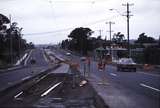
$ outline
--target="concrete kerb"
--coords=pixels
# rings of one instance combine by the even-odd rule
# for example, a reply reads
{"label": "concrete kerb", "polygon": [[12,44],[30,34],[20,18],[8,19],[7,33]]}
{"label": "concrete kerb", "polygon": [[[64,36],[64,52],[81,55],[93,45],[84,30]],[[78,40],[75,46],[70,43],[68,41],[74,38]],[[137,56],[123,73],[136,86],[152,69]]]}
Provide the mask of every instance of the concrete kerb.
{"label": "concrete kerb", "polygon": [[92,89],[94,93],[94,105],[98,108],[109,108],[109,106],[105,103],[104,99],[99,95],[101,94],[98,94],[98,93],[91,83],[89,81],[89,85],[90,84]]}
{"label": "concrete kerb", "polygon": [[24,80],[16,83],[16,84],[10,86],[0,91],[0,96],[3,96],[4,94],[4,92],[8,92],[9,90],[17,87],[25,83],[34,79],[34,78],[41,77],[45,75],[50,72],[50,71],[59,67],[61,65],[57,64],[59,65],[55,65],[54,67],[49,68],[45,70],[44,70],[38,74],[34,76]]}

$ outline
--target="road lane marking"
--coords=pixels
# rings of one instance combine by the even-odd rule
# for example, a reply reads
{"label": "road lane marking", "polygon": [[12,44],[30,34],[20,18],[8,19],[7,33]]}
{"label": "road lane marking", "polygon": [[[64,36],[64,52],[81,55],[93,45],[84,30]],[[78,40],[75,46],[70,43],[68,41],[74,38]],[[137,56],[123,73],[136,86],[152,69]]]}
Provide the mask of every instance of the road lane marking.
{"label": "road lane marking", "polygon": [[45,49],[43,52],[43,57],[47,63],[49,62],[45,54]]}
{"label": "road lane marking", "polygon": [[23,92],[22,90],[21,92],[14,96],[14,98],[16,98],[20,96]]}
{"label": "road lane marking", "polygon": [[139,72],[137,73],[144,74],[156,77],[160,77],[160,75],[152,74],[143,72]]}
{"label": "road lane marking", "polygon": [[26,67],[27,62],[30,57],[33,50],[31,50],[28,55],[28,56],[25,61],[24,64]]}
{"label": "road lane marking", "polygon": [[32,76],[27,76],[27,77],[20,79],[23,81],[30,78]]}
{"label": "road lane marking", "polygon": [[111,73],[110,74],[110,75],[115,76],[117,76],[117,74]]}
{"label": "road lane marking", "polygon": [[147,88],[154,90],[158,92],[160,92],[160,90],[156,88],[146,85],[142,83],[140,85]]}
{"label": "road lane marking", "polygon": [[45,96],[55,88],[63,82],[60,82],[56,84],[50,88],[41,95],[41,97]]}

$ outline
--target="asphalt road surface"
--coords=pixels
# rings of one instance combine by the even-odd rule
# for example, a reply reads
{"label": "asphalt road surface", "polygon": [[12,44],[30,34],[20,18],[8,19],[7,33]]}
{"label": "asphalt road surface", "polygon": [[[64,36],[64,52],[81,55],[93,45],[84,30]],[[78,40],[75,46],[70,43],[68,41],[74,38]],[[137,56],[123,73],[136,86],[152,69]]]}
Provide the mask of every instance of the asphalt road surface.
{"label": "asphalt road surface", "polygon": [[[140,108],[140,106],[143,106],[143,108],[159,108],[160,106],[160,74],[154,74],[151,72],[146,73],[148,72],[139,71],[139,70],[136,72],[117,72],[116,67],[111,65],[106,66],[105,72],[100,72],[97,68],[97,62],[93,61],[91,63],[91,70],[92,74],[96,76],[97,78],[101,79],[104,77],[106,77],[108,82],[115,87],[113,88],[118,91],[118,94],[114,95],[115,100],[116,99],[121,99],[118,101],[125,100],[126,102],[130,100],[133,101],[134,101],[135,105],[130,105],[132,106],[136,106],[134,107]],[[59,50],[59,54],[64,57],[69,58],[70,58],[75,62],[76,62],[82,65],[81,71],[83,71],[83,67],[82,63],[79,58],[79,56],[76,56],[72,54],[71,57],[66,56],[67,51],[61,50]],[[112,101],[111,104],[115,104],[113,98],[109,100]],[[124,104],[123,103],[119,103],[117,106],[117,107],[122,108],[119,106],[121,106],[120,104]],[[123,99],[122,100],[121,96],[127,98]],[[117,105],[112,105],[115,106]],[[109,92],[109,89],[108,90]]]}
{"label": "asphalt road surface", "polygon": [[[19,69],[7,71],[6,72],[2,72],[0,75],[0,90],[2,90],[21,81],[33,76],[37,74],[43,70],[48,68],[49,66],[49,65],[45,59],[43,54],[43,50],[41,49],[40,49],[36,48],[38,49],[33,49],[33,50],[30,54],[26,62],[26,66],[23,67]],[[31,59],[35,59],[37,61],[35,62],[37,63],[33,64],[30,63]]]}
{"label": "asphalt road surface", "polygon": [[[114,108],[124,108],[122,104],[126,104],[128,101],[128,104],[126,108],[137,108],[159,108],[160,106],[160,75],[158,74],[153,74],[152,72],[148,72],[148,73],[142,71],[132,72],[117,72],[116,67],[111,65],[107,66],[106,65],[106,70],[104,72],[100,72],[97,68],[97,62],[92,60],[91,65],[91,74],[95,76],[98,79],[102,79],[104,76],[107,80],[107,84],[108,82],[111,86],[112,84],[112,89],[106,87],[106,88],[106,92],[104,92],[109,103]],[[10,85],[15,84],[15,82],[23,80],[28,77],[30,77],[34,75],[39,73],[41,69],[42,70],[49,67],[49,65],[45,60],[45,59],[43,55],[43,51],[40,49],[35,49],[31,54],[27,62],[27,66],[21,69],[15,70],[0,74],[0,85],[1,89],[2,89]],[[53,49],[54,52],[60,56],[58,57],[66,58],[71,60],[80,64],[82,72],[83,70],[82,62],[80,61],[80,57],[74,54],[74,55],[67,56],[67,51],[61,50],[57,50]],[[31,64],[29,60],[34,59],[36,60],[36,64]],[[133,101],[134,105],[130,105],[129,102],[130,102]],[[125,102],[126,103],[121,103],[121,102]],[[115,101],[119,101],[119,102],[115,102]],[[109,93],[108,94],[108,95],[105,94]],[[104,91],[105,91],[105,90],[101,90]]]}

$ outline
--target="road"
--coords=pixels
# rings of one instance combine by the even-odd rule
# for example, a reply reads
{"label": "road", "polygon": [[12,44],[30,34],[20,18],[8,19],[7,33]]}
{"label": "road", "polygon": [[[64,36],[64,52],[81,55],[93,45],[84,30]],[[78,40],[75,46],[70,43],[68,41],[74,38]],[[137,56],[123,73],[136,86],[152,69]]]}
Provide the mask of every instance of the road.
{"label": "road", "polygon": [[[45,59],[43,53],[44,52],[40,49],[33,49],[33,50],[30,54],[26,62],[26,66],[25,66],[22,68],[14,70],[6,71],[7,72],[2,72],[0,75],[0,90],[2,90],[12,85],[17,83],[30,77],[32,77],[32,76],[37,74],[43,70],[48,68],[49,66],[49,65]],[[30,62],[31,58],[34,58],[36,60],[36,64],[31,64]]]}
{"label": "road", "polygon": [[[91,63],[91,76],[94,81],[93,82],[100,80],[105,77],[105,82],[109,84],[108,86],[97,86],[96,84],[97,88],[95,89],[100,89],[100,93],[104,95],[102,95],[107,102],[110,107],[111,108],[159,108],[160,106],[160,82],[159,84],[160,79],[160,75],[143,72],[138,70],[137,72],[117,72],[116,67],[111,65],[106,66],[106,71],[102,72],[97,69],[97,62],[92,60]],[[27,61],[27,66],[21,69],[7,72],[2,74],[0,74],[0,87],[3,88],[7,87],[9,85],[15,84],[15,82],[20,81],[39,73],[40,71],[49,67],[49,65],[45,59],[43,53],[44,52],[40,49],[37,49],[33,50],[28,60]],[[58,56],[67,59],[69,59],[80,64],[80,69],[82,73],[83,69],[83,64],[80,60],[80,57],[74,54],[73,56],[73,54],[69,56],[66,55],[67,51],[61,50],[52,49]],[[37,59],[36,60],[36,64],[32,65],[30,62],[31,58]]]}
{"label": "road", "polygon": [[[110,95],[107,97],[106,95],[106,100],[109,101],[109,104],[114,107],[124,108],[124,106],[129,106],[126,108],[132,108],[133,106],[139,108],[159,108],[160,106],[160,75],[158,74],[152,74],[152,72],[148,72],[148,73],[141,71],[138,70],[137,72],[117,72],[116,67],[111,65],[106,66],[106,68],[105,72],[100,72],[97,68],[97,62],[93,61],[92,60],[91,69],[91,74],[100,80],[104,77],[105,77],[107,81],[114,89],[109,89],[108,87],[108,91],[111,90],[111,92],[108,92],[108,93],[112,94],[112,96]],[[69,58],[72,58],[73,61],[78,63],[81,64],[81,71],[83,71],[83,66],[81,61],[80,61],[78,56],[72,55],[69,57],[66,56],[67,51],[61,50],[59,50],[59,54],[62,56]],[[130,100],[132,104],[133,103],[136,105],[119,105],[122,104],[128,104]],[[116,105],[114,104],[118,103],[118,105]],[[107,90],[106,89],[106,92],[107,94]],[[113,92],[113,91],[115,91],[117,92]],[[120,101],[118,102],[115,101]]]}
{"label": "road", "polygon": [[[39,108],[43,107],[48,108],[105,108],[97,106],[100,104],[102,105],[103,104],[97,101],[100,98],[89,83],[85,84],[81,84],[81,86],[79,86],[80,82],[85,80],[84,77],[80,76],[73,81],[73,79],[72,75],[68,73],[69,66],[63,63],[60,63],[60,65],[52,70],[47,72],[43,72],[43,73],[38,75],[27,81],[22,84],[13,87],[3,92],[0,97],[0,107],[17,107],[22,108],[26,107],[33,108]],[[33,56],[32,54],[31,58],[35,57],[33,51]],[[37,66],[42,66],[44,65],[37,64]],[[30,66],[29,63],[28,66]]]}

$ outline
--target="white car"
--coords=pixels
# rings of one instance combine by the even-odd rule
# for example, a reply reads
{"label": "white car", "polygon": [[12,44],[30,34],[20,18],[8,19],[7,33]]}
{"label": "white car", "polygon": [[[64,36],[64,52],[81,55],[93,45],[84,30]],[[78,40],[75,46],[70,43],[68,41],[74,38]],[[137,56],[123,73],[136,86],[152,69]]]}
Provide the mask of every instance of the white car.
{"label": "white car", "polygon": [[136,72],[136,63],[131,59],[133,58],[121,58],[117,63],[117,71],[127,71],[125,70],[129,71],[133,71]]}

